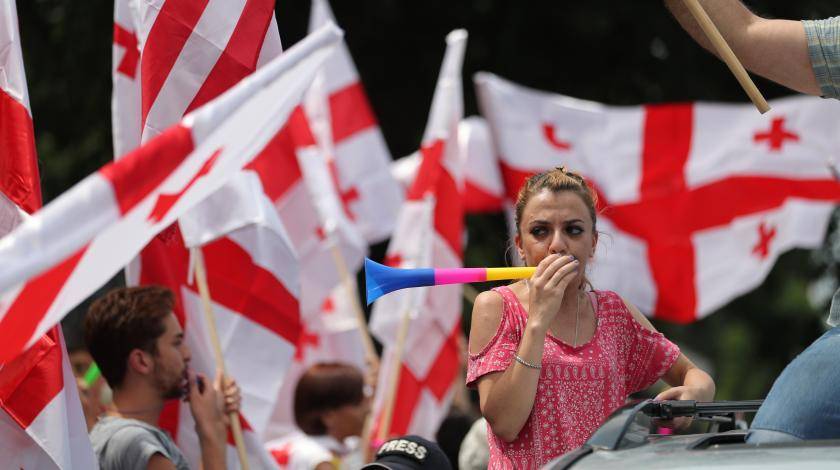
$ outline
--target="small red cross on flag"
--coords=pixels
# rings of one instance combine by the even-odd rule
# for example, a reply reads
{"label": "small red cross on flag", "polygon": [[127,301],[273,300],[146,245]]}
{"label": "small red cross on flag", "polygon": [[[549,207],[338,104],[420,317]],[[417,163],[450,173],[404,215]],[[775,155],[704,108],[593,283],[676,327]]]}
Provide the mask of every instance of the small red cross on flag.
{"label": "small red cross on flag", "polygon": [[756,143],[761,143],[765,141],[769,144],[769,150],[773,152],[777,152],[781,151],[783,146],[787,141],[798,142],[800,136],[784,128],[785,118],[783,117],[777,117],[772,120],[771,127],[768,131],[758,132],[755,133],[753,138]]}
{"label": "small red cross on flag", "polygon": [[128,30],[123,26],[115,22],[114,27],[114,36],[113,40],[115,45],[121,46],[124,50],[122,58],[117,66],[117,72],[132,80],[136,79],[136,72],[140,54],[139,54],[137,38],[133,30]]}
{"label": "small red cross on flag", "polygon": [[306,350],[312,348],[319,346],[320,342],[320,336],[304,327],[299,336],[298,339],[294,356],[294,360],[298,362],[302,362],[306,356]]}
{"label": "small red cross on flag", "polygon": [[759,239],[752,251],[756,255],[760,258],[763,259],[767,257],[770,249],[770,244],[776,235],[776,226],[768,226],[763,220],[757,228]]}

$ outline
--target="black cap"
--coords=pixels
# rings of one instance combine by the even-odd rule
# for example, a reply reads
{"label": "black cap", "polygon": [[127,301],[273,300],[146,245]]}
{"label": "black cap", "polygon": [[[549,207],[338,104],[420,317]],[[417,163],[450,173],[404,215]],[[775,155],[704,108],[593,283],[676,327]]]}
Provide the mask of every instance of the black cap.
{"label": "black cap", "polygon": [[452,470],[451,464],[445,454],[436,443],[415,435],[409,435],[387,441],[379,448],[374,462],[363,467],[366,470],[381,469],[400,470],[435,469]]}

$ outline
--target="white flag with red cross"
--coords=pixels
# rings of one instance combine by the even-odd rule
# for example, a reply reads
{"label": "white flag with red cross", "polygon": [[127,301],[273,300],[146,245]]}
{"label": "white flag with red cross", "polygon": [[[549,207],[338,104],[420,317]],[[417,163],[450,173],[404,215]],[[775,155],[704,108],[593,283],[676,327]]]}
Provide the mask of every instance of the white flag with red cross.
{"label": "white flag with red cross", "polygon": [[359,334],[357,318],[350,303],[351,299],[342,286],[338,286],[322,305],[320,311],[305,316],[303,328],[296,345],[293,361],[281,387],[276,404],[263,437],[265,442],[282,438],[297,430],[293,412],[294,392],[300,377],[310,366],[320,363],[336,363],[349,364],[357,367],[364,373],[367,369],[364,345]]}
{"label": "white flag with red cross", "polygon": [[[265,224],[255,224],[210,242],[203,247],[210,293],[220,323],[232,328],[223,347],[227,368],[240,385],[243,393],[243,427],[249,450],[257,449],[252,461],[268,459],[258,444],[274,405],[302,327],[299,314],[310,305],[318,305],[338,281],[327,242],[336,243],[349,261],[363,258],[358,242],[340,221],[328,240],[307,186],[313,172],[301,163],[312,162],[314,158],[306,149],[316,148],[299,106],[244,171],[254,175],[258,191],[274,205],[285,233],[282,240]],[[212,98],[281,53],[280,39],[274,15],[274,0],[190,3],[172,1],[135,5],[129,9],[139,45],[139,74],[123,96],[115,94],[114,103],[129,103],[139,95],[142,142],[157,133],[159,129]],[[129,281],[134,283],[166,285],[174,291],[177,299],[176,311],[186,332],[198,344],[205,340],[190,330],[193,325],[199,332],[203,314],[191,295],[195,290],[188,278],[190,259],[175,226],[153,240],[142,253]],[[187,448],[196,439],[187,408],[172,402],[160,420]],[[204,231],[212,224],[217,235],[224,235],[224,227],[236,226],[241,214],[220,197],[204,207]],[[285,249],[286,236],[298,257],[291,264]],[[128,130],[135,129],[136,116],[125,116]],[[122,78],[115,62],[115,93]],[[289,285],[290,278],[300,279],[300,290]],[[211,356],[194,362],[213,365]],[[263,358],[273,363],[269,366],[253,358]],[[122,121],[123,115],[116,114],[113,121]],[[199,455],[187,455],[195,463]],[[235,455],[229,448],[229,461]],[[247,337],[249,341],[234,340]]]}
{"label": "white flag with red cross", "polygon": [[[504,186],[489,128],[485,119],[479,116],[471,116],[462,120],[458,127],[458,141],[461,157],[464,161],[464,211],[468,214],[489,213],[501,211],[504,206]],[[394,161],[391,165],[391,173],[406,191],[412,183],[421,162],[421,152],[415,152],[410,155]]]}
{"label": "white flag with red cross", "polygon": [[75,186],[27,220],[0,242],[0,262],[5,267],[0,274],[0,335],[5,339],[0,346],[0,362],[4,362],[33,344],[68,312],[114,275],[150,240],[187,210],[223,185],[227,179],[256,155],[277,132],[301,97],[305,87],[341,34],[334,28],[328,28],[302,43],[210,104],[189,114],[182,122],[118,161],[104,167]]}
{"label": "white flag with red cross", "polygon": [[840,140],[834,124],[840,116],[840,109],[827,101],[809,97],[794,97],[776,100],[768,116],[757,115],[749,105],[690,103],[613,107],[524,88],[489,74],[479,74],[476,79],[481,107],[490,124],[497,146],[508,202],[513,201],[526,176],[561,165],[586,175],[601,201],[597,228],[603,232],[589,275],[595,288],[616,290],[649,315],[682,324],[707,315],[764,281],[779,255],[793,247],[812,248],[822,244],[831,212],[840,198],[840,186],[831,168]]}
{"label": "white flag with red cross", "polygon": [[5,361],[33,343],[75,306],[125,265],[147,241],[192,206],[221,186],[236,171],[255,157],[283,124],[299,98],[303,87],[341,32],[334,28],[328,28],[249,78],[208,106],[191,114],[148,144],[86,178],[28,219],[0,241],[0,261],[4,267],[0,274],[0,332],[6,340],[0,343],[0,361]]}
{"label": "white flag with red cross", "polygon": [[[49,330],[23,353],[0,361],[0,459],[7,468],[38,468],[51,469],[96,468],[96,462],[87,433],[87,427],[60,328],[56,326]],[[5,236],[41,207],[41,194],[33,125],[23,64],[15,1],[0,3],[0,61],[0,169],[0,238]]]}
{"label": "white flag with red cross", "polygon": [[[392,293],[378,300],[371,315],[371,330],[385,346],[374,405],[377,427],[383,426],[383,409],[387,407],[390,391],[389,378],[398,369],[399,376],[389,434],[414,433],[432,438],[450,405],[452,385],[459,367],[449,354],[452,335],[458,333],[462,302],[460,285],[442,287],[411,289]],[[386,264],[396,267],[434,266],[440,268],[462,267],[464,227],[462,194],[463,190],[463,161],[457,139],[459,123],[463,115],[461,72],[467,37],[466,30],[455,30],[446,37],[447,48],[441,69],[420,151],[422,159],[398,218],[395,232],[388,247]],[[396,342],[400,322],[406,312],[412,317],[399,368],[395,367],[393,355],[399,348]]]}
{"label": "white flag with red cross", "polygon": [[[391,175],[389,168],[391,157],[356,70],[346,44],[342,44],[327,61],[305,97],[305,109],[318,145],[326,158],[346,216],[369,243],[381,242],[391,235],[403,195],[398,184]],[[308,30],[313,31],[327,23],[336,22],[327,0],[313,0]]]}

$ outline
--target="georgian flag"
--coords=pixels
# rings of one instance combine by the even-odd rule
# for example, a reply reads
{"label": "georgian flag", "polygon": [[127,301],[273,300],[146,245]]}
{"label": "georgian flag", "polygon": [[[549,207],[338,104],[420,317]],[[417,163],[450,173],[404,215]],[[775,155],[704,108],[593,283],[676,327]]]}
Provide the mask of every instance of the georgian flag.
{"label": "georgian flag", "polygon": [[[399,215],[395,232],[388,247],[386,264],[396,267],[433,266],[443,268],[462,267],[464,225],[463,218],[463,161],[457,139],[458,127],[463,115],[463,100],[461,84],[461,71],[467,38],[466,30],[455,30],[446,37],[447,47],[420,150],[422,160]],[[381,427],[395,361],[397,331],[403,315],[408,312],[413,317],[398,369],[399,376],[389,435],[399,435],[411,433],[432,438],[449,407],[452,396],[452,387],[458,370],[457,349],[452,348],[452,338],[459,333],[459,322],[461,314],[461,285],[409,289],[392,293],[376,302],[371,319],[371,330],[385,346],[373,410],[377,429]]]}
{"label": "georgian flag", "polygon": [[810,97],[794,97],[775,100],[770,114],[758,116],[749,105],[706,103],[679,103],[624,107],[614,107],[525,88],[485,72],[476,76],[480,106],[492,129],[509,205],[528,175],[561,165],[585,175],[596,189],[600,202],[598,228],[602,233],[589,276],[596,288],[618,291],[650,316],[681,323],[691,322],[712,312],[762,283],[780,254],[792,248],[813,248],[822,244],[830,215],[840,197],[840,185],[833,174],[831,160],[837,158],[840,139],[835,123],[840,119],[840,108],[828,101]]}
{"label": "georgian flag", "polygon": [[[347,46],[343,42],[326,62],[305,97],[305,110],[319,147],[326,157],[344,212],[351,223],[369,243],[378,243],[389,237],[393,230],[396,218],[403,196],[398,184],[391,175],[389,169],[391,157],[365,93]],[[313,31],[327,23],[336,22],[327,0],[313,0],[308,30]]]}
{"label": "georgian flag", "polygon": [[[240,224],[242,210],[232,208],[225,196],[215,197],[202,207],[203,216],[192,220],[205,227],[172,227],[151,241],[127,273],[131,283],[167,285],[176,293],[176,312],[197,351],[209,354],[202,329],[203,315],[196,302],[196,291],[189,278],[190,259],[181,237],[189,238],[187,231],[212,232],[209,243],[203,244],[210,293],[220,326],[224,325],[223,351],[230,374],[238,380],[243,392],[243,431],[253,465],[272,466],[257,437],[264,431],[302,327],[300,313],[309,305],[318,305],[335,283],[338,276],[312,263],[325,259],[331,268],[331,255],[324,242],[318,242],[323,226],[310,196],[307,179],[310,173],[299,159],[314,143],[300,107],[295,107],[285,125],[274,134],[240,175],[252,175],[249,194],[272,206],[283,235],[263,223]],[[212,98],[281,53],[273,0],[190,3],[170,0],[153,4],[146,2],[128,3],[129,17],[114,19],[126,29],[135,31],[139,67],[133,80],[128,83],[115,62],[114,123],[143,142],[186,113]],[[164,412],[160,421],[185,449],[196,439],[187,408],[173,402]],[[348,242],[345,225],[340,223],[331,240],[351,259],[363,257],[354,240]],[[212,369],[213,357],[194,354],[195,361]],[[199,457],[197,451],[186,456],[195,464]],[[228,464],[235,465],[234,454],[229,447]],[[260,361],[270,358],[271,366]]]}
{"label": "georgian flag", "polygon": [[[50,469],[95,468],[97,464],[87,434],[87,427],[60,327],[54,326],[23,353],[0,361],[0,459],[8,468],[39,468]],[[0,3],[0,64],[0,172],[0,238],[5,236],[42,206],[33,126],[20,44],[16,6],[14,1]]]}
{"label": "georgian flag", "polygon": [[0,335],[5,339],[0,345],[0,362],[4,362],[31,345],[69,311],[122,268],[154,236],[188,209],[223,185],[228,178],[251,160],[276,133],[300,98],[306,85],[341,33],[334,27],[326,28],[203,108],[189,114],[182,121],[134,152],[92,174],[49,204],[0,241],[0,263],[5,267],[0,274]]}
{"label": "georgian flag", "polygon": [[[462,120],[458,127],[458,143],[461,157],[464,161],[464,194],[463,201],[465,214],[500,212],[503,208],[505,190],[489,128],[485,119],[479,116],[470,116]],[[391,163],[391,173],[406,191],[416,176],[421,160],[421,152],[415,152]]]}

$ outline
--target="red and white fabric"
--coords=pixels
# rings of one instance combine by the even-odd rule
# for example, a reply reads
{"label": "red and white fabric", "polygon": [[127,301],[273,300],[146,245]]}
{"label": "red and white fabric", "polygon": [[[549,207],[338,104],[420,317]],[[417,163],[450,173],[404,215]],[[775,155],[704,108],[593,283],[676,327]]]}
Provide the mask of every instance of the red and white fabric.
{"label": "red and white fabric", "polygon": [[213,103],[191,114],[153,141],[86,178],[31,217],[0,242],[0,262],[4,267],[0,275],[0,335],[5,339],[0,345],[0,361],[5,361],[31,345],[70,310],[113,276],[151,239],[193,205],[223,185],[229,177],[252,159],[283,124],[302,94],[306,84],[341,33],[335,28],[328,28],[253,75]]}
{"label": "red and white fabric", "polygon": [[[347,242],[345,223],[338,222],[329,240],[316,235],[326,233],[305,182],[310,173],[298,160],[307,148],[317,148],[298,107],[281,130],[275,134],[245,172],[258,175],[262,193],[274,203],[299,259],[307,260],[307,264],[293,263],[305,288],[292,294],[288,284],[277,273],[289,264],[280,262],[271,246],[260,242],[277,238],[259,223],[247,229],[251,236],[224,236],[203,247],[211,293],[221,325],[253,332],[249,341],[229,341],[223,347],[228,371],[242,386],[245,437],[251,448],[258,448],[259,437],[266,425],[301,330],[299,312],[311,305],[315,309],[338,281],[327,242],[337,243],[349,259],[361,259],[363,252],[355,247],[364,243]],[[274,0],[191,3],[173,1],[130,4],[139,51],[139,72],[128,94],[115,94],[115,113],[120,102],[130,103],[123,107],[130,111],[138,100],[143,142],[186,112],[212,98],[281,53],[280,39],[274,16]],[[138,265],[128,273],[133,283],[169,285],[179,299],[176,311],[189,337],[192,325],[200,325],[202,312],[189,297],[196,289],[188,280],[189,258],[176,227],[152,241],[142,254]],[[174,402],[165,412],[161,421],[184,447],[195,437],[189,420],[176,418],[186,415],[186,408]],[[222,219],[236,218],[236,212],[228,210],[222,197],[215,211],[208,210],[217,224],[225,225]],[[250,358],[273,354],[274,364],[263,364]],[[126,116],[128,132],[136,128],[137,115]],[[122,77],[115,68],[115,92]],[[222,336],[239,337],[233,331],[222,331]],[[265,461],[265,451],[251,459]],[[228,315],[236,319],[226,323],[221,317]],[[124,116],[114,115],[115,124]],[[195,350],[210,352],[207,346]],[[213,362],[209,355],[202,362]]]}
{"label": "red and white fabric", "polygon": [[[347,45],[343,43],[327,61],[305,97],[305,110],[318,144],[326,156],[346,214],[368,243],[380,242],[390,237],[403,196],[398,184],[394,180],[389,171],[391,157],[356,70]],[[327,0],[313,0],[309,25],[310,32],[335,19]]]}
{"label": "red and white fabric", "polygon": [[303,329],[296,345],[293,362],[286,375],[277,398],[275,407],[263,437],[265,442],[283,438],[297,430],[293,414],[294,393],[298,380],[306,369],[317,363],[340,363],[353,365],[366,372],[365,351],[358,329],[358,321],[351,305],[352,297],[345,292],[343,286],[338,286],[327,300],[323,303],[319,312],[305,316]]}
{"label": "red and white fabric", "polygon": [[[434,96],[421,148],[422,161],[399,215],[395,232],[388,247],[386,263],[396,267],[432,266],[442,268],[462,267],[464,229],[462,196],[463,188],[463,161],[457,139],[458,125],[463,115],[461,72],[467,37],[466,30],[456,30],[447,35],[447,48]],[[458,332],[462,301],[462,288],[458,284],[431,288],[409,289],[392,293],[376,301],[371,318],[371,330],[385,346],[374,406],[376,419],[381,421],[383,408],[388,391],[389,375],[396,369],[393,365],[398,327],[404,314],[408,311],[412,318],[401,361],[399,382],[389,434],[402,434],[406,431],[428,437],[433,437],[449,405],[458,362],[440,363],[450,345],[452,335]],[[438,369],[442,366],[447,369],[443,374]],[[432,382],[444,386],[433,387]]]}
{"label": "red and white fabric", "polygon": [[24,353],[4,364],[0,371],[0,454],[5,468],[67,469],[86,468],[97,468],[97,462],[91,446],[74,376],[69,361],[60,328],[56,326],[43,335]]}
{"label": "red and white fabric", "polygon": [[524,88],[489,74],[479,74],[476,79],[481,107],[490,124],[498,150],[508,201],[513,201],[522,182],[529,174],[562,165],[588,176],[600,199],[599,230],[603,232],[589,276],[596,288],[618,291],[644,312],[669,321],[688,323],[711,313],[734,298],[760,285],[780,254],[789,249],[819,247],[825,235],[830,214],[840,198],[840,188],[827,159],[840,143],[833,124],[840,116],[840,110],[827,101],[808,97],[794,97],[776,100],[767,116],[758,115],[751,106],[710,103],[685,103],[622,107],[613,107]]}
{"label": "red and white fabric", "polygon": [[[217,95],[282,52],[275,18],[273,0],[190,3],[171,1],[166,2],[131,4],[130,12],[139,47],[139,74],[125,98],[115,95],[115,102],[134,103],[139,98],[140,140],[145,141],[192,109]],[[280,258],[268,241],[280,242],[264,225],[257,224],[238,230],[248,232],[249,236],[224,236],[204,246],[208,279],[220,325],[227,316],[250,341],[235,334],[223,346],[227,368],[242,386],[245,437],[251,448],[258,449],[252,460],[266,460],[257,436],[265,427],[301,329],[299,311],[309,300],[289,285],[279,273],[299,265]],[[262,185],[261,193],[279,206],[278,197],[294,192],[303,195],[303,217],[280,210],[280,217],[301,260],[310,252],[305,247],[321,225],[305,192],[304,174],[298,166],[296,150],[276,152],[277,141],[309,133],[295,129],[302,126],[297,109],[286,126],[270,138],[245,173],[262,172],[253,180]],[[175,227],[154,240],[143,252],[130,280],[144,284],[162,284],[171,287],[178,297],[177,312],[188,337],[200,344],[201,311],[190,296],[195,292],[188,279],[189,257]],[[161,423],[168,427],[182,447],[195,438],[192,426],[185,417],[187,408],[174,404],[164,412]],[[221,221],[238,215],[229,209],[224,198],[217,198],[207,211],[207,220]],[[291,226],[312,224],[306,237],[297,236]],[[302,283],[314,276],[302,266],[299,275]],[[135,116],[127,116],[126,130],[136,129]],[[276,179],[274,172],[289,166],[295,169]],[[273,355],[274,363],[270,366],[254,359]],[[281,183],[288,183],[280,195],[269,193]],[[199,362],[212,363],[211,356],[203,357]],[[122,79],[115,67],[115,84]],[[317,281],[335,278],[321,275]],[[114,115],[114,122],[121,120],[122,115]],[[266,171],[257,161],[266,163]],[[307,289],[317,295],[319,290]]]}
{"label": "red and white fabric", "polygon": [[[464,160],[464,195],[463,200],[465,213],[471,214],[497,212],[503,210],[505,191],[495,149],[486,120],[479,116],[471,116],[462,120],[458,128],[458,142],[461,156]],[[420,152],[416,152],[391,163],[391,173],[406,191],[414,180],[421,159]]]}
{"label": "red and white fabric", "polygon": [[[50,329],[22,354],[0,361],[0,459],[7,468],[38,468],[51,469],[96,468],[96,462],[87,433],[87,427],[60,328],[56,326]],[[33,127],[21,51],[15,1],[0,4],[0,65],[0,148],[0,239],[6,235],[42,206]]]}
{"label": "red and white fabric", "polygon": [[5,197],[0,197],[0,234],[8,233],[15,225],[21,221],[20,210],[30,214],[41,207],[41,194],[33,127],[19,36],[16,6],[14,1],[6,1],[0,7],[0,79],[0,146],[3,150],[3,157],[0,161],[0,189]]}

